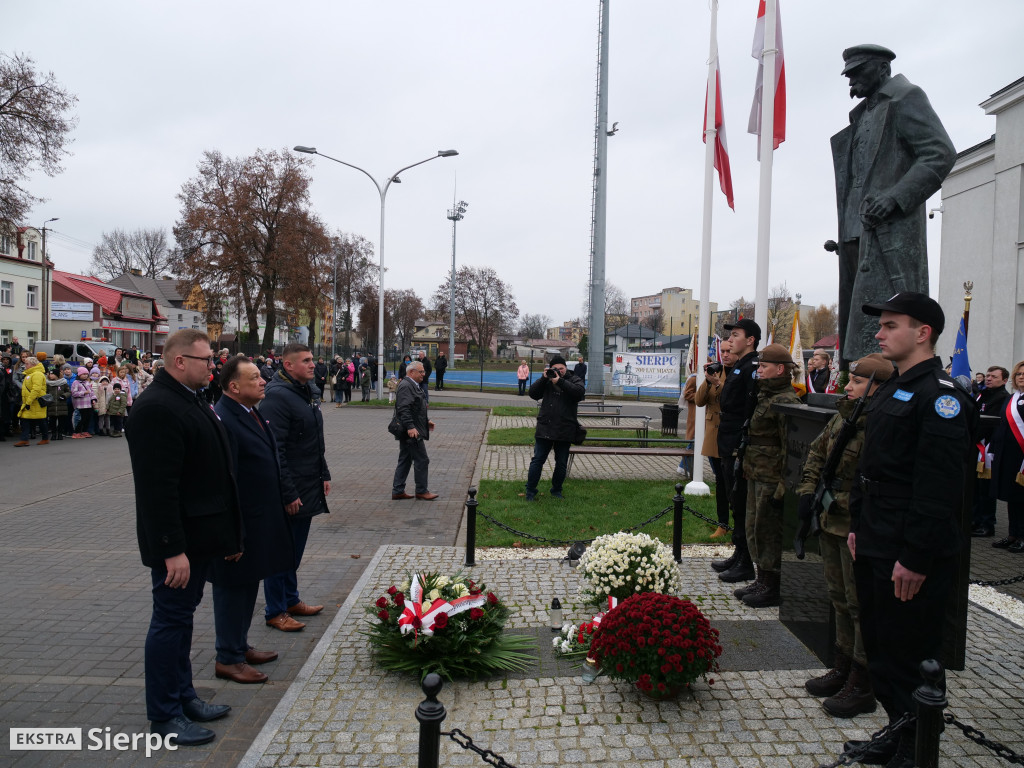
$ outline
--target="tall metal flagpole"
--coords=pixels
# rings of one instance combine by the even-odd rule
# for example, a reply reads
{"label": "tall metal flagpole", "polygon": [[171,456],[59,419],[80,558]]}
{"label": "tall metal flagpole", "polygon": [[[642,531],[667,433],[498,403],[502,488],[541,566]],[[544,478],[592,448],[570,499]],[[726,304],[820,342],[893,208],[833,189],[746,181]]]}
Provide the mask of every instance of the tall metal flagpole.
{"label": "tall metal flagpole", "polygon": [[[717,130],[717,84],[718,62],[717,37],[717,0],[711,0],[711,19],[704,137],[705,145],[704,205],[703,211],[699,317],[695,334],[691,338],[691,345],[697,342],[697,383],[698,389],[705,381],[704,364],[708,356],[707,332],[700,329],[710,329],[710,309],[709,304],[713,198],[714,192],[714,161]],[[684,491],[686,495],[705,496],[710,495],[710,488],[704,480],[704,459],[702,452],[705,429],[704,408],[695,408],[695,428],[693,473],[692,480],[686,484]]]}
{"label": "tall metal flagpole", "polygon": [[592,222],[592,241],[590,283],[590,312],[588,338],[586,390],[589,394],[604,395],[605,303],[605,247],[607,180],[608,66],[608,29],[610,10],[610,0],[601,0],[601,16],[599,36],[599,67],[595,137],[594,183]]}
{"label": "tall metal flagpole", "polygon": [[760,174],[755,297],[755,320],[761,328],[763,333],[767,335],[769,249],[770,249],[771,199],[774,144],[775,78],[777,0],[765,0],[765,41],[762,56],[762,88],[760,150]]}

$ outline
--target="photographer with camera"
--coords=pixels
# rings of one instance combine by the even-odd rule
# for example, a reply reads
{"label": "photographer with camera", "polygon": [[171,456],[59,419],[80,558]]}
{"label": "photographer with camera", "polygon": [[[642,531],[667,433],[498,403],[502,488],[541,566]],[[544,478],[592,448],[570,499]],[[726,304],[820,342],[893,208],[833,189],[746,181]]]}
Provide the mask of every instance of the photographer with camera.
{"label": "photographer with camera", "polygon": [[549,454],[553,448],[555,455],[555,465],[551,480],[551,497],[563,499],[562,488],[567,472],[569,449],[576,436],[579,425],[577,418],[577,405],[585,396],[585,389],[581,380],[567,370],[565,358],[555,355],[550,361],[542,376],[538,377],[529,387],[529,394],[532,399],[541,401],[535,434],[535,451],[529,468],[526,486],[526,501],[535,501],[542,470]]}
{"label": "photographer with camera", "polygon": [[723,476],[722,463],[718,449],[718,436],[721,413],[720,399],[724,377],[724,366],[730,366],[735,362],[735,358],[729,349],[724,344],[721,353],[723,362],[713,362],[704,366],[705,379],[694,395],[694,405],[704,408],[705,428],[701,455],[708,458],[715,480],[716,507],[718,523],[718,527],[710,538],[720,538],[728,534],[729,512],[728,490]]}

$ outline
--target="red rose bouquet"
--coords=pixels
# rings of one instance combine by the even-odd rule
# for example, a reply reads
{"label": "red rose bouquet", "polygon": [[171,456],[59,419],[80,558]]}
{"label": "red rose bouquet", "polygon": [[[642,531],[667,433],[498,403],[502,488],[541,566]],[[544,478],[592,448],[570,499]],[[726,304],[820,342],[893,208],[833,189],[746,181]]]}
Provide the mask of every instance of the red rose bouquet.
{"label": "red rose bouquet", "polygon": [[503,671],[524,669],[535,659],[532,640],[528,636],[504,634],[503,630],[510,611],[484,584],[465,579],[460,573],[450,577],[432,572],[413,575],[400,587],[393,585],[367,609],[370,619],[367,634],[377,662],[388,670],[419,673],[421,679],[433,671],[450,681],[457,677],[475,679]]}
{"label": "red rose bouquet", "polygon": [[656,698],[671,696],[688,687],[698,678],[718,669],[717,659],[723,651],[718,639],[719,633],[692,602],[669,595],[653,593],[641,593],[626,599],[604,616],[591,645],[591,656],[608,677],[634,683],[639,690]]}

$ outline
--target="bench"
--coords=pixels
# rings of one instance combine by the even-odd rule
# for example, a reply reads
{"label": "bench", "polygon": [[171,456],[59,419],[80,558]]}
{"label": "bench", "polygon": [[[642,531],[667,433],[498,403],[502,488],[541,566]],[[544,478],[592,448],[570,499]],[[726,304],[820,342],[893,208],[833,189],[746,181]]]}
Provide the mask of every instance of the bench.
{"label": "bench", "polygon": [[[638,447],[616,446],[574,445],[570,446],[569,457],[567,467],[567,476],[571,473],[574,457],[578,455],[621,456],[661,456],[682,457],[694,455],[692,441],[682,441],[667,439],[650,439],[645,442],[677,443],[676,447]],[[614,438],[594,438],[600,440],[610,442],[615,441],[632,442],[632,439]]]}
{"label": "bench", "polygon": [[615,405],[607,404],[602,400],[585,400],[577,403],[578,413],[580,409],[590,410],[594,410],[600,413],[613,412],[616,417],[621,413],[622,405]]}
{"label": "bench", "polygon": [[[592,426],[596,428],[604,429],[610,428],[600,424],[601,420],[610,420],[613,425],[619,425],[623,419],[634,419],[641,420],[644,431],[648,430],[651,417],[646,415],[632,415],[622,416],[617,413],[580,413],[578,410],[577,415],[578,419],[594,420],[598,423],[590,422],[584,423],[583,426]],[[635,428],[627,425],[627,428]]]}

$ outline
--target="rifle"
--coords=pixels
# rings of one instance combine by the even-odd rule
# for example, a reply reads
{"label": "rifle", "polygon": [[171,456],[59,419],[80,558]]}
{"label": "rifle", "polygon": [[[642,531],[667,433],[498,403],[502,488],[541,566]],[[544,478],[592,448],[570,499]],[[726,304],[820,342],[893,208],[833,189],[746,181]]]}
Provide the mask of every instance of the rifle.
{"label": "rifle", "polygon": [[863,395],[859,398],[849,416],[843,423],[823,466],[808,509],[801,503],[800,516],[800,525],[794,540],[794,548],[797,558],[803,560],[805,552],[804,544],[809,537],[820,532],[820,514],[830,509],[835,500],[832,493],[832,486],[836,472],[846,446],[856,433],[858,421],[866,405],[875,377],[873,372]]}
{"label": "rifle", "polygon": [[730,490],[730,494],[735,494],[740,483],[747,482],[742,477],[742,468],[745,452],[749,444],[749,430],[751,418],[747,418],[742,427],[740,443],[737,448],[734,467],[733,482],[733,486]]}

